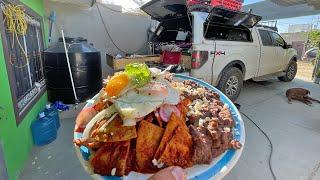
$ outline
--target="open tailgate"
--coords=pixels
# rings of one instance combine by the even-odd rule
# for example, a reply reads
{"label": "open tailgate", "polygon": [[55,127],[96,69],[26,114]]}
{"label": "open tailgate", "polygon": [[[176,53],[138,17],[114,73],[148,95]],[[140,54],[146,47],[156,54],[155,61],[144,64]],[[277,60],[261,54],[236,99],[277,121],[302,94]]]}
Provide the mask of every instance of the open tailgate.
{"label": "open tailgate", "polygon": [[[148,14],[154,19],[160,22],[169,17],[174,17],[187,15],[187,11],[186,0],[151,0],[151,1],[142,6],[141,9]],[[250,14],[245,12],[235,11],[230,10],[220,7],[210,7],[206,6],[209,13],[207,20],[208,21],[229,25],[234,25],[238,22],[242,22],[238,26],[242,25],[248,28],[252,28],[255,25],[262,19],[261,16],[253,15],[255,14]],[[243,21],[241,20],[246,19]]]}
{"label": "open tailgate", "polygon": [[148,14],[154,19],[161,22],[165,17],[176,16],[182,15],[186,15],[187,11],[186,0],[151,0],[151,1],[147,3],[140,8],[142,10]]}

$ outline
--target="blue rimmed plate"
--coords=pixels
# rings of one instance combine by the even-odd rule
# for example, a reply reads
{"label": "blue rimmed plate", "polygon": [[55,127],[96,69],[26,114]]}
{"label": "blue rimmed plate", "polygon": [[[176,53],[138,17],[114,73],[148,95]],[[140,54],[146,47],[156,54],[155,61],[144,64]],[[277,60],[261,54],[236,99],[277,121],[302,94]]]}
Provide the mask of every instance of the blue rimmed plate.
{"label": "blue rimmed plate", "polygon": [[[239,112],[233,103],[221,92],[217,89],[211,85],[201,80],[191,77],[183,75],[175,74],[174,80],[178,81],[189,80],[193,81],[197,83],[201,86],[206,87],[218,93],[222,102],[227,105],[232,113],[236,125],[233,132],[234,138],[240,142],[243,145],[241,149],[237,150],[228,150],[224,153],[218,157],[213,160],[210,165],[195,165],[191,168],[187,168],[186,171],[188,179],[194,180],[213,179],[222,179],[225,175],[229,173],[231,169],[235,166],[241,155],[245,142],[245,131],[243,121]],[[151,176],[151,174],[144,174],[140,173],[132,172],[127,176],[122,177],[110,176],[101,176],[93,173],[90,168],[88,160],[90,155],[89,149],[84,146],[79,147],[75,146],[76,152],[79,159],[81,163],[85,170],[91,174],[93,179],[110,180],[130,179],[139,180],[144,180]],[[74,132],[74,139],[78,139],[81,138],[82,134]],[[85,107],[89,107],[92,105],[89,100]],[[93,97],[92,100],[93,100],[97,97]]]}

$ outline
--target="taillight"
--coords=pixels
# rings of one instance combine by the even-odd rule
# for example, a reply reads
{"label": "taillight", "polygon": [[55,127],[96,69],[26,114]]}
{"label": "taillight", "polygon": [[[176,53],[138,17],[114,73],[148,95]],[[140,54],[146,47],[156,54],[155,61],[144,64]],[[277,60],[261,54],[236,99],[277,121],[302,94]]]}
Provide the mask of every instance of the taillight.
{"label": "taillight", "polygon": [[207,62],[208,58],[208,51],[193,51],[192,54],[192,61],[191,65],[192,69],[199,69],[201,67]]}

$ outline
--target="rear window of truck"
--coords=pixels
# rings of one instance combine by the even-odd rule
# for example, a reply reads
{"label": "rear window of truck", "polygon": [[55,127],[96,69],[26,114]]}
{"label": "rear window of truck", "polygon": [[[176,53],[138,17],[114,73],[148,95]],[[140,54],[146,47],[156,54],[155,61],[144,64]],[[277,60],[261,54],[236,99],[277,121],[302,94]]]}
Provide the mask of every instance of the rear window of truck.
{"label": "rear window of truck", "polygon": [[248,29],[237,27],[232,27],[217,25],[209,25],[209,27],[206,23],[204,26],[204,35],[205,39],[214,40],[236,41],[247,42],[252,42],[252,39],[250,30]]}
{"label": "rear window of truck", "polygon": [[259,29],[259,31],[258,29],[260,35],[263,46],[273,46],[273,43],[270,35],[268,31]]}

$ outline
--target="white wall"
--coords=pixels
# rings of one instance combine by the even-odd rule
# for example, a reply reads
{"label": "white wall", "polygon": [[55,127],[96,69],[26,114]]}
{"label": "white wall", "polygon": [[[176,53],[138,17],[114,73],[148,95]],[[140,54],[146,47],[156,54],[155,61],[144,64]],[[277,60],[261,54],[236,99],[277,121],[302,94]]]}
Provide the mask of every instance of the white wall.
{"label": "white wall", "polygon": [[[138,54],[145,54],[148,52],[147,37],[147,33],[151,23],[151,17],[139,15],[114,12],[109,9],[110,6],[105,7],[105,5],[97,4],[90,8],[82,6],[78,6],[75,4],[70,4],[55,2],[45,1],[46,13],[48,17],[51,11],[55,11],[57,14],[57,20],[52,32],[53,42],[57,42],[58,38],[61,37],[61,33],[59,29],[64,29],[65,36],[74,37],[83,37],[89,40],[87,41],[93,44],[101,53],[101,57],[103,73],[104,77],[112,72],[110,68],[106,64],[106,53],[113,55],[122,54],[120,50],[115,47],[106,33],[105,29],[97,9],[97,5],[98,5],[103,16],[104,21],[112,38],[120,49],[130,53],[137,50],[141,49]],[[113,9],[117,9],[117,7],[111,7]]]}

